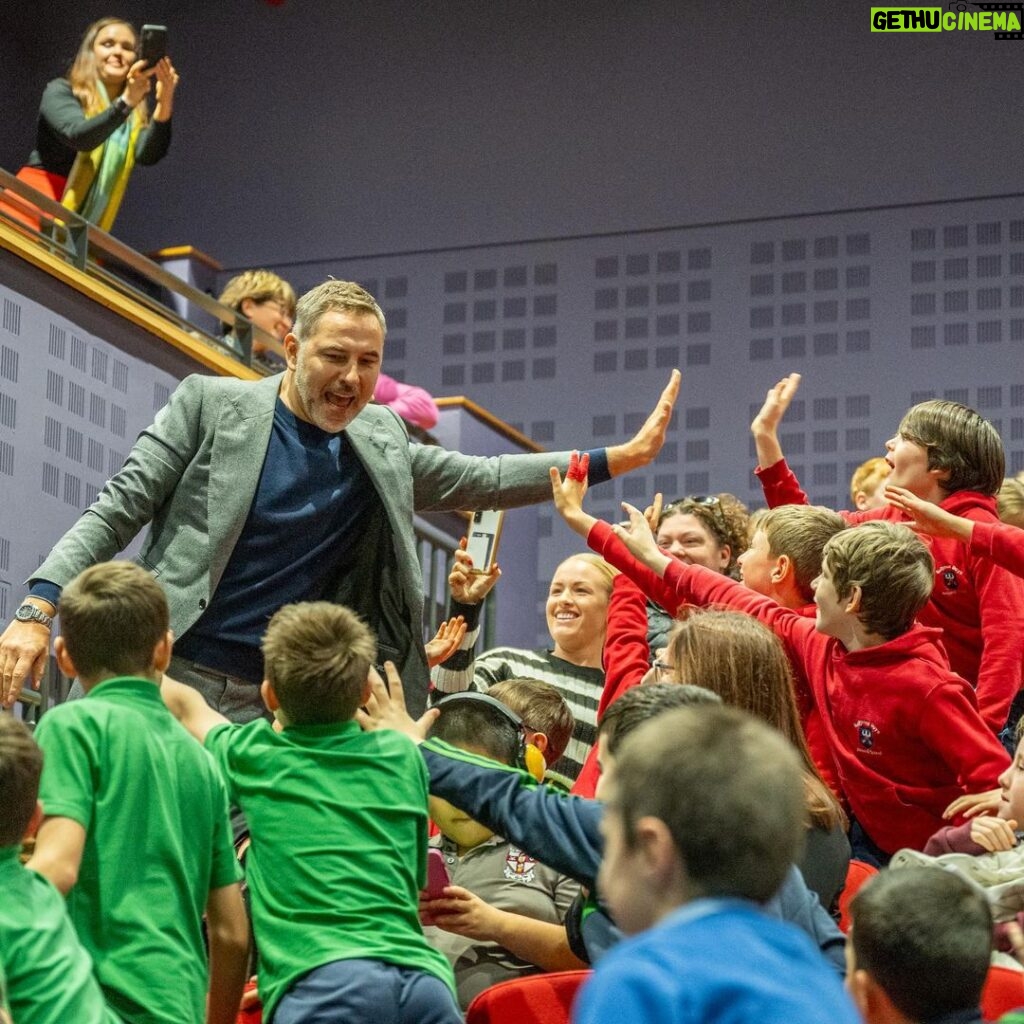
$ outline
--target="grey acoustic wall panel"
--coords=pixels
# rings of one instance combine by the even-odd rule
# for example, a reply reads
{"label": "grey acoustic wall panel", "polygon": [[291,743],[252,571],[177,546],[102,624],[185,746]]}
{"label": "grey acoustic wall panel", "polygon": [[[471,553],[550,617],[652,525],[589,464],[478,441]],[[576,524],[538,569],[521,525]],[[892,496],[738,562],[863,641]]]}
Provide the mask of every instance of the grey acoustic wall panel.
{"label": "grey acoustic wall panel", "polygon": [[[907,407],[925,397],[946,396],[976,406],[1001,429],[1011,472],[1024,468],[1024,209],[1016,198],[1001,198],[914,206],[329,262],[303,266],[301,277],[281,267],[301,290],[331,274],[357,279],[378,293],[389,316],[399,318],[385,349],[385,370],[441,395],[464,393],[549,448],[600,446],[625,437],[642,422],[674,365],[684,372],[682,396],[662,456],[646,470],[594,490],[589,501],[595,514],[615,519],[622,499],[641,504],[657,489],[669,496],[727,490],[753,505],[761,504],[747,425],[768,387],[790,370],[802,371],[805,383],[783,427],[783,443],[813,500],[845,507],[849,474],[864,458],[881,453]],[[547,512],[542,515],[538,559],[537,610],[553,565],[580,544]]]}
{"label": "grey acoustic wall panel", "polygon": [[6,621],[24,592],[23,581],[30,577],[57,538],[75,521],[110,476],[117,472],[139,432],[151,422],[177,382],[176,377],[90,333],[32,299],[0,283],[0,483],[4,498],[0,505],[0,621]]}

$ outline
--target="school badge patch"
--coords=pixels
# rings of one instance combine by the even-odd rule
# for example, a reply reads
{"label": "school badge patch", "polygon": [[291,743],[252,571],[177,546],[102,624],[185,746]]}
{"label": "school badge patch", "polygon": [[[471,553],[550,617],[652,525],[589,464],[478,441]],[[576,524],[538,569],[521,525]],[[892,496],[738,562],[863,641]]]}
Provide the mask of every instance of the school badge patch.
{"label": "school badge patch", "polygon": [[536,860],[514,846],[510,844],[507,854],[503,873],[506,880],[527,884],[534,881],[535,874]]}

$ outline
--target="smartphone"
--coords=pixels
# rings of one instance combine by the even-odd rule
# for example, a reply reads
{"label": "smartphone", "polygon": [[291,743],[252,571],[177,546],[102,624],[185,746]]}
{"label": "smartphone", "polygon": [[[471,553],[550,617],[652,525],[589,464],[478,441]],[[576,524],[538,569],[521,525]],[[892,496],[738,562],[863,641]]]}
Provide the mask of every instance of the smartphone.
{"label": "smartphone", "polygon": [[427,883],[424,891],[427,899],[438,899],[443,898],[443,889],[450,884],[450,877],[445,862],[443,853],[439,849],[432,847],[428,849],[427,868]]}
{"label": "smartphone", "polygon": [[473,560],[473,573],[487,573],[495,560],[503,524],[504,510],[479,510],[473,513],[467,538],[467,552]]}
{"label": "smartphone", "polygon": [[146,62],[147,67],[154,67],[167,53],[167,28],[162,25],[147,24],[142,27],[140,38],[140,59]]}

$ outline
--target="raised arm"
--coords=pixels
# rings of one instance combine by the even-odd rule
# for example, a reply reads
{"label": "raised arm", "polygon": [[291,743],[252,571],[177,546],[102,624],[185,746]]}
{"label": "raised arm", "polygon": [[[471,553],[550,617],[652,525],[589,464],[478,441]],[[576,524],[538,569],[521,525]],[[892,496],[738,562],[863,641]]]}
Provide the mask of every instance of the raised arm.
{"label": "raised arm", "polygon": [[465,691],[471,687],[475,668],[475,650],[480,630],[479,624],[484,601],[501,577],[501,571],[496,562],[482,572],[475,572],[472,559],[466,551],[466,540],[464,537],[455,553],[448,579],[450,597],[449,616],[462,618],[466,630],[457,650],[434,668],[432,677],[435,688],[441,694]]}
{"label": "raised arm", "polygon": [[783,459],[784,455],[778,436],[778,428],[799,387],[801,375],[797,373],[791,373],[768,390],[764,403],[752,422],[750,429],[755,441],[759,468],[766,469]]}
{"label": "raised arm", "polygon": [[669,381],[650,415],[635,436],[625,443],[607,448],[609,470],[612,476],[618,476],[651,463],[661,450],[676,401],[678,397],[682,374],[677,370],[673,370]]}
{"label": "raised arm", "polygon": [[200,743],[204,742],[207,734],[213,727],[228,722],[227,718],[211,708],[198,691],[169,677],[164,675],[161,682],[160,690],[163,701],[174,716]]}
{"label": "raised arm", "polygon": [[599,828],[603,810],[597,802],[568,796],[538,783],[527,773],[432,739],[423,741],[440,710],[432,709],[415,722],[407,712],[401,680],[392,664],[386,663],[387,687],[376,673],[370,672],[371,693],[366,705],[356,713],[362,729],[393,728],[419,743],[429,772],[431,792],[445,799],[553,869],[591,887],[595,884],[603,843]]}

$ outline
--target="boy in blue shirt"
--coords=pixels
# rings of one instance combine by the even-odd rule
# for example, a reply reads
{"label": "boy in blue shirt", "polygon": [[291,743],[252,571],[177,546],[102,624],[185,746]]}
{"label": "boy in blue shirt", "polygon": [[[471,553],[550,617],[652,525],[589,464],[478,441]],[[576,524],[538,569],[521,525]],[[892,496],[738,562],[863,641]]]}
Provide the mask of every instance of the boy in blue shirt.
{"label": "boy in blue shirt", "polygon": [[615,758],[613,771],[605,764],[602,788],[607,805],[601,828],[606,842],[598,882],[616,922],[632,936],[607,953],[582,991],[573,1014],[576,1024],[670,1024],[723,1022],[761,1024],[811,1024],[827,1019],[838,1024],[855,1024],[858,1018],[837,978],[805,935],[786,923],[769,918],[759,907],[777,891],[803,843],[805,810],[800,766],[796,754],[778,733],[738,709],[708,706],[673,710],[653,718],[628,737]]}

